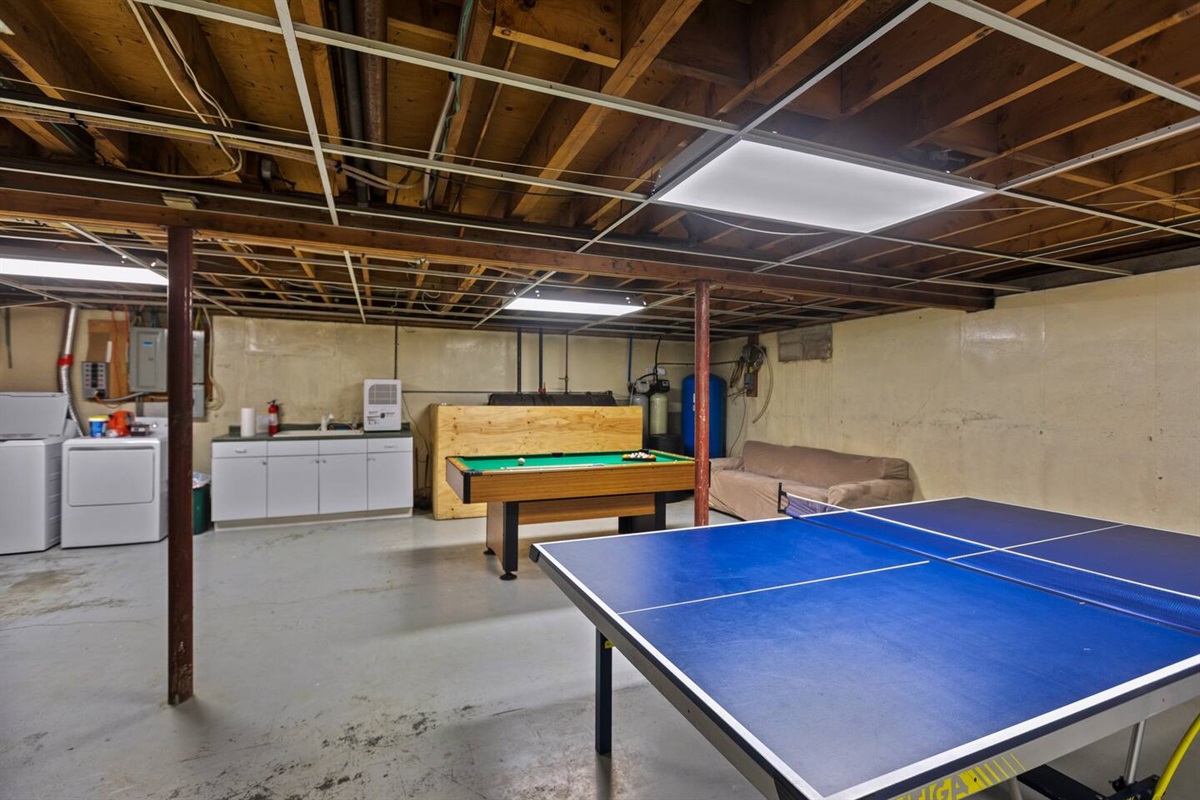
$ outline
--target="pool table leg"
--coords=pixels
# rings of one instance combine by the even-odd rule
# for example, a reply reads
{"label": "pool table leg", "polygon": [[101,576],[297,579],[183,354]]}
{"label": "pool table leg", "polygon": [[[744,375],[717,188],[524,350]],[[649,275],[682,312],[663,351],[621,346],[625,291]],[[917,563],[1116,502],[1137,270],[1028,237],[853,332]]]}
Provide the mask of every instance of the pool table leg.
{"label": "pool table leg", "polygon": [[666,529],[666,494],[658,491],[655,495],[655,509],[653,514],[638,516],[626,516],[618,518],[618,532],[623,534],[627,533],[659,531]]}
{"label": "pool table leg", "polygon": [[513,580],[517,577],[514,573],[518,570],[518,532],[519,502],[504,502],[502,516],[503,520],[501,566],[504,571],[500,578],[506,581]]}

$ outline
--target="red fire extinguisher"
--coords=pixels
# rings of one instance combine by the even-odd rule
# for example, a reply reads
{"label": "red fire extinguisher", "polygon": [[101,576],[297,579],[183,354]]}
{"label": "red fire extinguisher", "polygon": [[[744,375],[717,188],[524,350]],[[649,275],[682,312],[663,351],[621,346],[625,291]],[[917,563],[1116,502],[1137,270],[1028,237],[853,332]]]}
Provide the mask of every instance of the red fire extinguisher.
{"label": "red fire extinguisher", "polygon": [[269,420],[268,425],[269,435],[274,436],[279,432],[280,426],[280,421],[279,406],[277,400],[271,400],[268,406],[268,414]]}

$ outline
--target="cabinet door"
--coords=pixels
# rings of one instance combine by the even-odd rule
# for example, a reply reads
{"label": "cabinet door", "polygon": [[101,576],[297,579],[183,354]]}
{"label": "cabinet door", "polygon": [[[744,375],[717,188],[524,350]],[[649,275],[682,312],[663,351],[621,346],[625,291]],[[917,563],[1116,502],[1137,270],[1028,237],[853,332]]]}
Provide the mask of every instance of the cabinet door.
{"label": "cabinet door", "polygon": [[267,459],[267,517],[281,517],[318,514],[318,457],[314,455],[298,455],[294,456],[272,456]]}
{"label": "cabinet door", "polygon": [[267,459],[258,457],[218,458],[212,460],[212,519],[217,522],[230,520],[259,519],[267,516]]}
{"label": "cabinet door", "polygon": [[378,452],[369,454],[367,458],[367,501],[369,510],[376,510],[411,507],[413,503],[412,466],[411,452]]}
{"label": "cabinet door", "polygon": [[320,456],[320,472],[319,505],[321,514],[340,513],[362,511],[367,508],[367,465],[365,455],[361,454],[340,454]]}

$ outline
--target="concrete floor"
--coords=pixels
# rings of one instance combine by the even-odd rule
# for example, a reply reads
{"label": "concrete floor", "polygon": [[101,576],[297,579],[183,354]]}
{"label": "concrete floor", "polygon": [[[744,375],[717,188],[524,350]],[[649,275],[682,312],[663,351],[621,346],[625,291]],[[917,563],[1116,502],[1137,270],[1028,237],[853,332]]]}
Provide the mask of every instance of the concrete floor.
{"label": "concrete floor", "polygon": [[[96,798],[202,798],[216,800],[337,800],[344,798],[753,798],[759,795],[619,655],[615,660],[614,752],[610,761],[592,753],[592,628],[535,566],[523,559],[517,582],[499,582],[495,564],[481,555],[483,520],[435,522],[422,515],[411,519],[210,532],[196,538],[196,699],[176,709],[165,705],[165,543],[0,557],[0,799],[9,800]],[[1117,735],[1063,761],[1074,775],[1100,788],[1122,768],[1126,739]],[[1200,703],[1156,717],[1150,724],[1143,770],[1158,771]],[[1193,752],[1178,775],[1168,798],[1200,798],[1200,752]],[[532,532],[545,539],[608,529],[610,520],[542,525]],[[690,525],[691,505],[685,501],[668,509],[672,527]]]}

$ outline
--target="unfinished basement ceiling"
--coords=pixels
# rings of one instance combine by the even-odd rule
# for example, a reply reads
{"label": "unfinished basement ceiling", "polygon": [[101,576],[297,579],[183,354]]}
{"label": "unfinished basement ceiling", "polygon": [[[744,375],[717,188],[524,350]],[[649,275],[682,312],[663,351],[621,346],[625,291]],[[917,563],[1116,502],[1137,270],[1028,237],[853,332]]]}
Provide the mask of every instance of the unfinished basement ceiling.
{"label": "unfinished basement ceiling", "polygon": [[[980,310],[1015,292],[1200,263],[1200,62],[1200,3],[1187,1],[949,0],[892,3],[881,0],[610,0],[606,2],[369,0],[0,0],[0,255],[152,264],[165,259],[165,225],[197,229],[197,303],[214,313],[375,323],[689,338],[694,281],[711,280],[714,339],[926,307]],[[979,181],[990,190],[975,200],[865,235],[677,209],[656,201],[662,167],[706,131],[840,151],[898,167],[917,167]],[[162,289],[0,277],[0,304],[163,305]],[[573,318],[502,309],[517,294],[567,289],[646,308],[621,318]]]}

